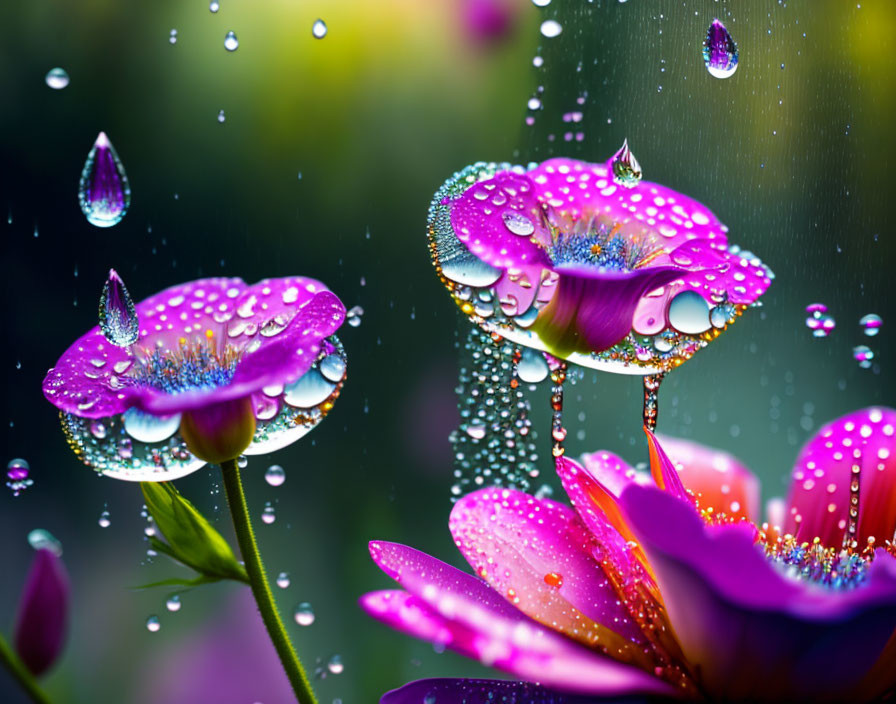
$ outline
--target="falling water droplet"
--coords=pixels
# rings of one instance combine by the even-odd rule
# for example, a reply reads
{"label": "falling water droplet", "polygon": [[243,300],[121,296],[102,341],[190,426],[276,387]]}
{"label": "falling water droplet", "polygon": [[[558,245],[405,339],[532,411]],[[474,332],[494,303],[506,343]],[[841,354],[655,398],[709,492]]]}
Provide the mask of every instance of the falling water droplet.
{"label": "falling water droplet", "polygon": [[211,0],[209,7],[210,12],[215,13],[219,12],[219,2],[216,0]]}
{"label": "falling water droplet", "polygon": [[107,281],[104,286],[99,305],[99,326],[106,339],[114,345],[121,347],[128,347],[138,340],[139,332],[139,322],[134,304],[127,290],[123,281],[114,269],[110,269]]}
{"label": "falling water droplet", "polygon": [[180,596],[175,594],[168,598],[166,602],[166,607],[169,612],[176,612],[180,610],[182,605],[181,601]]}
{"label": "falling water droplet", "polygon": [[280,572],[276,579],[276,583],[279,588],[284,589],[288,588],[291,582],[289,574],[286,572]]}
{"label": "falling water droplet", "polygon": [[223,109],[221,109],[218,114],[217,117],[217,121],[220,123],[224,123],[226,119],[225,113]]}
{"label": "falling water droplet", "polygon": [[876,336],[879,332],[883,322],[882,318],[875,314],[867,314],[861,318],[859,322],[863,329],[865,336]]}
{"label": "falling water droplet", "polygon": [[628,146],[627,139],[625,139],[623,145],[612,158],[612,166],[614,182],[628,188],[633,188],[639,183],[642,177],[642,171],[639,163]]}
{"label": "falling water droplet", "polygon": [[870,368],[872,365],[872,361],[875,355],[873,351],[868,347],[864,345],[853,347],[853,353],[854,359],[858,362],[860,367],[865,368]]}
{"label": "falling water droplet", "polygon": [[316,617],[310,603],[306,602],[302,602],[294,609],[294,619],[297,624],[301,626],[309,626],[314,623]]}
{"label": "falling water droplet", "polygon": [[317,19],[312,26],[312,34],[314,38],[318,39],[322,39],[326,36],[328,32],[328,28],[325,22],[321,19]]}
{"label": "falling water droplet", "polygon": [[810,315],[805,321],[808,328],[813,331],[813,336],[818,337],[826,337],[835,329],[836,325],[834,318],[827,314],[827,305],[820,303],[813,303],[806,307],[806,313]]}
{"label": "falling water droplet", "polygon": [[347,312],[346,316],[348,324],[353,327],[358,327],[361,323],[361,318],[364,313],[364,309],[360,306],[354,306]]}
{"label": "falling water droplet", "polygon": [[79,201],[82,211],[91,224],[98,227],[111,227],[122,220],[130,204],[131,192],[125,171],[116,151],[104,132],[100,132],[92,148],[89,153],[81,174],[78,193]]}
{"label": "falling water droplet", "polygon": [[171,29],[169,35],[169,43],[173,45],[176,44],[178,31],[175,29]]}
{"label": "falling water droplet", "polygon": [[262,512],[261,518],[262,522],[269,525],[274,523],[276,519],[276,515],[274,507],[268,502],[267,502]]}
{"label": "falling water droplet", "polygon": [[46,549],[58,556],[63,555],[62,543],[48,531],[44,529],[35,529],[30,531],[27,537],[28,542],[31,547],[36,550]]}
{"label": "falling water droplet", "polygon": [[69,84],[70,78],[67,72],[62,67],[55,67],[48,72],[45,77],[46,85],[55,90],[60,90],[66,88]]}
{"label": "falling water droplet", "polygon": [[561,32],[563,31],[563,26],[556,20],[546,20],[541,23],[541,34],[549,39],[553,39],[555,37],[559,37]]}
{"label": "falling water droplet", "polygon": [[103,528],[107,528],[111,525],[111,521],[110,514],[108,510],[103,510],[98,520],[98,525]]}
{"label": "falling water droplet", "polygon": [[285,481],[285,471],[282,466],[274,464],[270,466],[265,473],[265,481],[271,486],[277,487],[282,485]]}
{"label": "falling water droplet", "polygon": [[714,77],[722,79],[730,77],[735,73],[738,63],[738,49],[733,39],[725,27],[718,19],[714,19],[707,32],[703,50],[703,57],[708,72]]}
{"label": "falling water droplet", "polygon": [[329,660],[327,664],[327,668],[331,674],[337,675],[342,673],[344,670],[344,664],[340,656],[338,654],[332,656]]}
{"label": "falling water droplet", "polygon": [[161,626],[159,618],[155,615],[152,615],[147,618],[145,625],[148,631],[154,633],[159,631]]}
{"label": "falling water droplet", "polygon": [[30,466],[26,460],[19,458],[15,458],[10,461],[7,466],[7,487],[13,492],[13,496],[17,496],[24,490],[33,485],[33,480],[29,478]]}
{"label": "falling water droplet", "polygon": [[224,46],[227,51],[231,52],[236,51],[239,46],[239,42],[234,32],[231,30],[226,34],[224,42]]}
{"label": "falling water droplet", "polygon": [[248,457],[245,455],[240,455],[237,459],[237,464],[240,469],[245,469],[248,465]]}

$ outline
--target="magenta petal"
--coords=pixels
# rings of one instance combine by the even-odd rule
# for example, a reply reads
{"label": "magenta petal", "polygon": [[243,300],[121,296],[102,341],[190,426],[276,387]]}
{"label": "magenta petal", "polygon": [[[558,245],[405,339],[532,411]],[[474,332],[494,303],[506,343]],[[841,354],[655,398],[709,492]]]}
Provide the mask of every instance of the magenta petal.
{"label": "magenta petal", "polygon": [[[554,692],[533,683],[499,680],[449,679],[434,678],[410,682],[399,689],[388,692],[380,700],[380,704],[590,704],[598,704],[594,697],[584,697]],[[622,702],[614,695],[612,702]]]}
{"label": "magenta petal", "polygon": [[34,675],[41,675],[53,665],[63,648],[67,631],[70,584],[67,573],[61,559],[49,549],[38,549],[35,555],[25,583],[17,614],[14,636],[14,646],[19,657]]}
{"label": "magenta petal", "polygon": [[872,666],[891,635],[896,618],[896,561],[884,554],[872,563],[866,583],[850,590],[829,590],[787,578],[765,559],[761,549],[754,544],[752,528],[742,523],[707,527],[687,504],[657,489],[632,485],[624,491],[621,502],[655,573],[675,634],[689,662],[700,672],[702,684],[711,698],[743,700],[841,700]]}

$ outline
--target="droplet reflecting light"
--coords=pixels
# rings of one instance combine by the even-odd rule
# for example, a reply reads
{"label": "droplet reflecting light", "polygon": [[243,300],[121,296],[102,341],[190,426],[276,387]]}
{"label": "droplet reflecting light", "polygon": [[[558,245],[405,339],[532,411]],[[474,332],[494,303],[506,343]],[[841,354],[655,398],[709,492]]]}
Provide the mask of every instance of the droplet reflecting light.
{"label": "droplet reflecting light", "polygon": [[703,50],[703,58],[708,72],[714,77],[722,79],[730,77],[735,73],[738,63],[738,50],[736,45],[727,29],[718,19],[714,19],[707,32]]}
{"label": "droplet reflecting light", "polygon": [[106,339],[114,345],[121,347],[128,347],[137,341],[139,334],[139,322],[134,304],[127,290],[123,281],[114,269],[110,269],[107,281],[104,286],[99,305],[99,326]]}
{"label": "droplet reflecting light", "polygon": [[98,227],[110,227],[120,222],[126,213],[130,203],[131,192],[125,171],[116,151],[104,131],[100,132],[88,156],[81,174],[78,194],[80,206],[89,223]]}

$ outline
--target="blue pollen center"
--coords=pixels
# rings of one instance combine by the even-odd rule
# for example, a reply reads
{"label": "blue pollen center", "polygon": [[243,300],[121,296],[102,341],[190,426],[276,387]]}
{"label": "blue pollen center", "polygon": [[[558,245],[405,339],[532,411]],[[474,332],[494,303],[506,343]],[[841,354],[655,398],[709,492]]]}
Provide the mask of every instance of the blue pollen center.
{"label": "blue pollen center", "polygon": [[176,394],[189,391],[206,390],[227,386],[232,381],[240,356],[239,352],[227,347],[223,353],[218,353],[205,344],[183,344],[177,351],[165,350],[155,350],[145,358],[138,362],[134,372],[134,377],[137,382],[157,389],[169,394]]}
{"label": "blue pollen center", "polygon": [[610,229],[602,224],[590,226],[586,232],[576,231],[568,232],[557,230],[553,232],[552,243],[548,248],[548,255],[555,266],[567,264],[595,266],[602,269],[623,272],[632,271],[645,261],[651,253],[650,249],[635,241],[629,236],[619,233],[616,228]]}
{"label": "blue pollen center", "polygon": [[794,541],[785,539],[783,543],[773,547],[766,547],[766,553],[771,562],[780,567],[786,575],[833,589],[847,590],[860,586],[866,579],[872,556],[824,547],[819,544],[798,544]]}

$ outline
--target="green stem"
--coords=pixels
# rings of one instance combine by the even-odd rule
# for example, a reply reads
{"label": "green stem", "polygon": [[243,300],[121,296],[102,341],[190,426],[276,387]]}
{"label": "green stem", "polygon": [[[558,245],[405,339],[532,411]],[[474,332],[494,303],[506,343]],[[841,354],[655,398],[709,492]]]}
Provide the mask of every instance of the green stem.
{"label": "green stem", "polygon": [[249,578],[251,588],[258,608],[269,635],[300,704],[318,704],[305,671],[291,642],[278,612],[259,552],[251,522],[236,459],[221,463],[224,484],[237,539]]}
{"label": "green stem", "polygon": [[34,677],[11,647],[4,637],[0,634],[0,659],[12,675],[35,704],[51,704],[51,700],[39,685]]}

